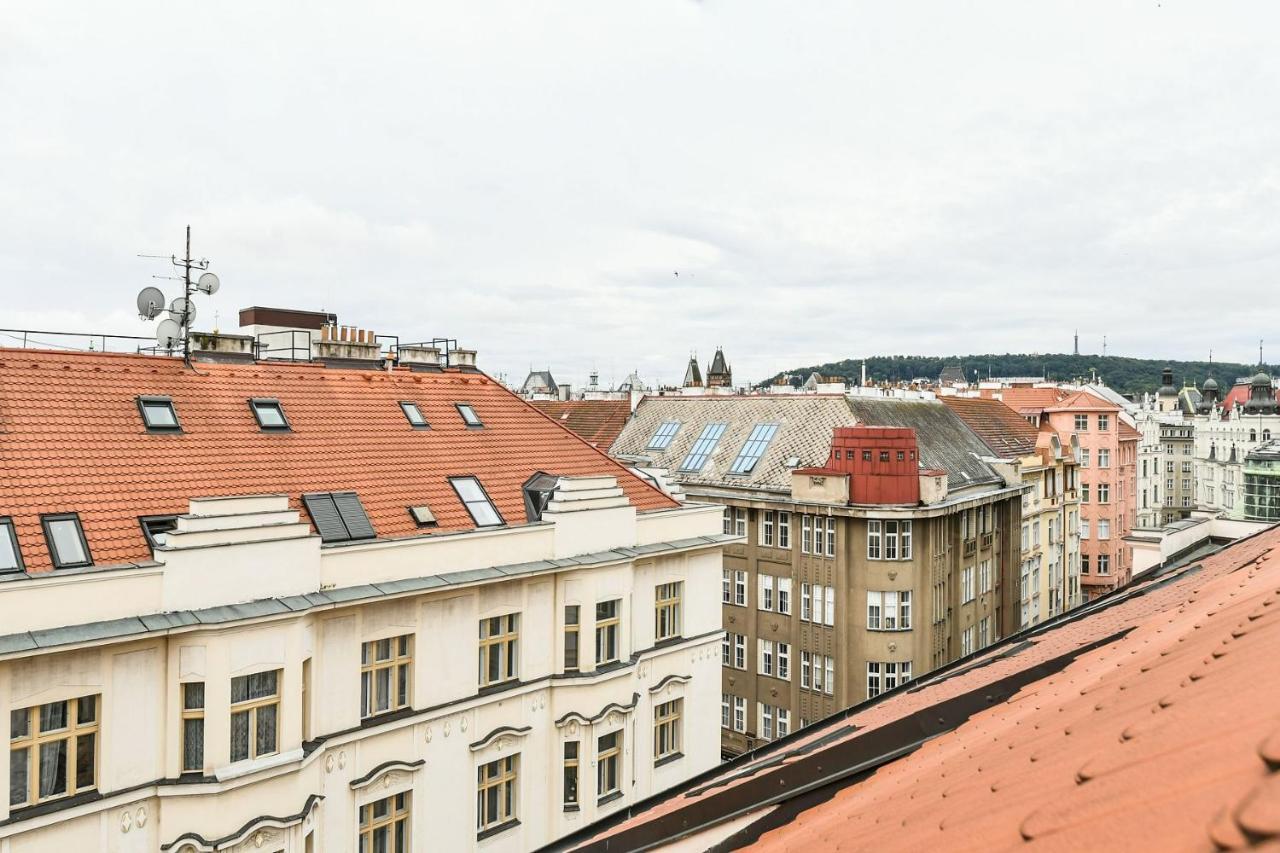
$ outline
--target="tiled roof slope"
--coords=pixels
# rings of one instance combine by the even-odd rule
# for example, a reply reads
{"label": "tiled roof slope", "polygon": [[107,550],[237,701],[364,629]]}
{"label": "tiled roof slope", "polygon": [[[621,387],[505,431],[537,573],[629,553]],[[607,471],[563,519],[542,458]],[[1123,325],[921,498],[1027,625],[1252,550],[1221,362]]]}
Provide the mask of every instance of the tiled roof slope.
{"label": "tiled roof slope", "polygon": [[[728,836],[721,849],[800,850],[1016,850],[1227,850],[1280,842],[1280,665],[1280,527],[1273,527],[1193,564],[1155,573],[1071,614],[1063,616],[710,772],[610,824],[590,828],[567,846],[629,849],[689,832],[688,849],[700,849]],[[736,817],[732,829],[712,828],[718,817]]]}
{"label": "tiled roof slope", "polygon": [[1001,401],[989,399],[950,396],[941,398],[944,404],[954,412],[980,437],[993,454],[1001,458],[1013,458],[1033,454],[1036,449],[1038,430],[1027,420]]}
{"label": "tiled roof slope", "polygon": [[1019,413],[1026,414],[1039,413],[1058,404],[1064,396],[1064,392],[1056,388],[1013,387],[994,390],[985,389],[981,392],[984,397],[989,396],[995,399],[999,399]]}
{"label": "tiled roof slope", "polygon": [[[645,397],[640,403],[633,418],[610,451],[616,456],[646,457],[652,465],[669,469],[683,484],[788,490],[791,484],[787,460],[798,459],[798,467],[823,466],[828,460],[834,427],[858,425],[915,428],[923,467],[947,470],[952,491],[973,485],[999,482],[1002,478],[978,458],[991,452],[963,421],[941,403],[890,398],[849,398],[842,395],[744,395],[716,397]],[[773,422],[780,426],[761,460],[747,476],[728,473],[754,425]],[[679,472],[679,467],[706,425],[719,422],[728,425],[714,452],[700,472]],[[682,423],[671,445],[663,452],[646,448],[658,427],[669,420]]]}
{"label": "tiled roof slope", "polygon": [[[654,467],[667,468],[682,484],[782,490],[790,490],[791,476],[786,461],[795,457],[801,466],[824,465],[828,458],[834,426],[853,426],[854,418],[842,396],[837,395],[745,396],[647,396],[640,401],[633,416],[610,450],[614,456],[646,457]],[[776,423],[779,429],[753,470],[748,475],[729,475],[730,468],[755,424]],[[679,472],[679,467],[705,426],[711,423],[726,423],[726,429],[700,473]],[[660,425],[671,420],[682,424],[666,450],[651,450],[646,447]]]}
{"label": "tiled roof slope", "polygon": [[[675,503],[481,373],[450,371],[433,373],[338,369],[292,363],[225,364],[199,363],[187,370],[180,359],[149,356],[0,349],[0,515],[13,516],[27,571],[46,571],[50,564],[39,517],[42,513],[79,512],[95,564],[145,561],[152,557],[139,525],[138,516],[185,513],[191,497],[281,493],[297,508],[303,492],[356,490],[380,538],[421,534],[406,509],[412,505],[430,505],[442,531],[472,528],[473,522],[448,482],[449,476],[476,475],[509,525],[526,522],[522,485],[537,470],[557,475],[614,474],[639,511],[670,507]],[[153,434],[144,429],[135,400],[140,395],[171,396],[184,431],[180,434]],[[293,430],[283,433],[260,432],[247,401],[253,397],[279,398]],[[431,429],[412,430],[398,404],[401,399],[417,402]],[[483,429],[466,429],[454,405],[470,402],[485,424]]]}
{"label": "tiled roof slope", "polygon": [[949,476],[949,489],[954,492],[970,486],[1003,482],[1002,478],[978,457],[991,454],[986,445],[950,408],[935,400],[911,400],[891,398],[870,398],[850,397],[848,403],[859,423],[871,426],[908,427],[916,430],[922,467],[946,470]]}
{"label": "tiled roof slope", "polygon": [[597,400],[555,401],[537,400],[529,401],[534,407],[576,434],[595,447],[607,451],[621,432],[631,414],[630,400]]}

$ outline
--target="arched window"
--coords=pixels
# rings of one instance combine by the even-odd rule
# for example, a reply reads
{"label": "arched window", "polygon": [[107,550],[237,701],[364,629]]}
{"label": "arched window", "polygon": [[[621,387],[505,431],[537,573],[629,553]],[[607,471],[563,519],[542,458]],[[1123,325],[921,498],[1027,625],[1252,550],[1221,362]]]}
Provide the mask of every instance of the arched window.
{"label": "arched window", "polygon": [[1262,432],[1262,441],[1266,442],[1271,440],[1271,431],[1268,429],[1264,429]]}
{"label": "arched window", "polygon": [[1257,432],[1254,428],[1249,431],[1249,442],[1257,442]]}

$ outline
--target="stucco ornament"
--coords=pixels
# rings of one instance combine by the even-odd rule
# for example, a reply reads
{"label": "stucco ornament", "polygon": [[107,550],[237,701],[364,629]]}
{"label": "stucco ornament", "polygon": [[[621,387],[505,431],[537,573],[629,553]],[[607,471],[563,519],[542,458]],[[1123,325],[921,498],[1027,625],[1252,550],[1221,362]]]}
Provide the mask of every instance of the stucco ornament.
{"label": "stucco ornament", "polygon": [[133,816],[132,812],[126,810],[120,815],[121,833],[128,833],[132,829],[133,823]]}
{"label": "stucco ornament", "polygon": [[145,805],[139,807],[136,813],[135,819],[135,823],[138,828],[144,827],[148,818],[147,810]]}

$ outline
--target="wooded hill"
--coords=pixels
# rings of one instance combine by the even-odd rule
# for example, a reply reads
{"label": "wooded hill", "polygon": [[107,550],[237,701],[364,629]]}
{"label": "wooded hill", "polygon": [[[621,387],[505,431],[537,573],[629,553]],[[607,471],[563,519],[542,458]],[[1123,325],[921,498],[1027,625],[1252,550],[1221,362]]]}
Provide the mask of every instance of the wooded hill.
{"label": "wooded hill", "polygon": [[[970,382],[976,373],[983,381],[989,377],[1044,377],[1053,381],[1091,380],[1095,375],[1113,389],[1125,395],[1156,391],[1160,385],[1162,371],[1166,366],[1173,370],[1175,386],[1182,387],[1184,383],[1199,385],[1211,374],[1225,390],[1237,379],[1251,376],[1257,372],[1257,365],[1220,362],[1157,360],[1110,356],[1055,354],[987,354],[943,357],[908,356],[873,356],[865,359],[868,381],[908,381],[919,378],[936,381],[945,367],[961,367]],[[851,383],[859,381],[864,359],[851,359],[790,370],[766,380],[762,385],[771,385],[779,376],[790,375],[792,384],[799,385],[814,371],[826,377],[840,377]],[[1273,366],[1266,369],[1274,376]]]}

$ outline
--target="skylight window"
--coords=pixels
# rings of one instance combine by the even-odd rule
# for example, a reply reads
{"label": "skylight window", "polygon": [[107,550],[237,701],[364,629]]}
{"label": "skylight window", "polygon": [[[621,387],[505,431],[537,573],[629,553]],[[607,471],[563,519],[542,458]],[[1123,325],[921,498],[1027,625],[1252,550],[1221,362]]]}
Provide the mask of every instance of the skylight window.
{"label": "skylight window", "polygon": [[353,492],[303,494],[302,499],[324,543],[364,540],[375,538],[376,533],[365,512],[357,494]]}
{"label": "skylight window", "polygon": [[727,426],[724,422],[707,424],[680,466],[679,471],[694,473],[701,471],[707,460],[716,447]]}
{"label": "skylight window", "polygon": [[137,398],[137,404],[147,431],[158,432],[179,432],[181,429],[172,400],[167,397],[142,396]]}
{"label": "skylight window", "polygon": [[291,428],[285,416],[281,403],[275,399],[268,399],[257,398],[250,400],[250,405],[260,428],[264,431],[287,431]]}
{"label": "skylight window", "polygon": [[418,527],[432,527],[437,525],[437,520],[428,506],[424,505],[410,506],[408,510]]}
{"label": "skylight window", "polygon": [[411,401],[401,401],[399,404],[405,416],[412,427],[416,429],[428,429],[429,425],[425,417],[416,403]]}
{"label": "skylight window", "polygon": [[19,549],[14,526],[11,517],[0,518],[0,573],[17,572],[24,571],[24,567]]}
{"label": "skylight window", "polygon": [[153,548],[165,545],[168,534],[177,528],[177,516],[168,515],[166,516],[148,516],[140,517],[139,521],[148,542]]}
{"label": "skylight window", "polygon": [[492,503],[489,497],[477,479],[473,477],[454,478],[450,481],[456,492],[478,527],[497,526],[505,523]]}
{"label": "skylight window", "polygon": [[523,489],[527,520],[531,522],[541,520],[542,516],[554,493],[559,478],[539,471],[525,482]]}
{"label": "skylight window", "polygon": [[483,428],[483,423],[478,415],[470,404],[464,403],[457,403],[456,407],[466,426],[470,428]]}
{"label": "skylight window", "polygon": [[668,448],[681,426],[680,422],[674,421],[668,421],[662,423],[655,432],[647,445],[647,449],[656,450],[664,450]]}
{"label": "skylight window", "polygon": [[732,465],[729,473],[742,475],[750,473],[759,461],[777,431],[778,424],[756,424]]}
{"label": "skylight window", "polygon": [[78,515],[74,513],[41,516],[41,519],[54,568],[71,568],[91,565],[88,547]]}

